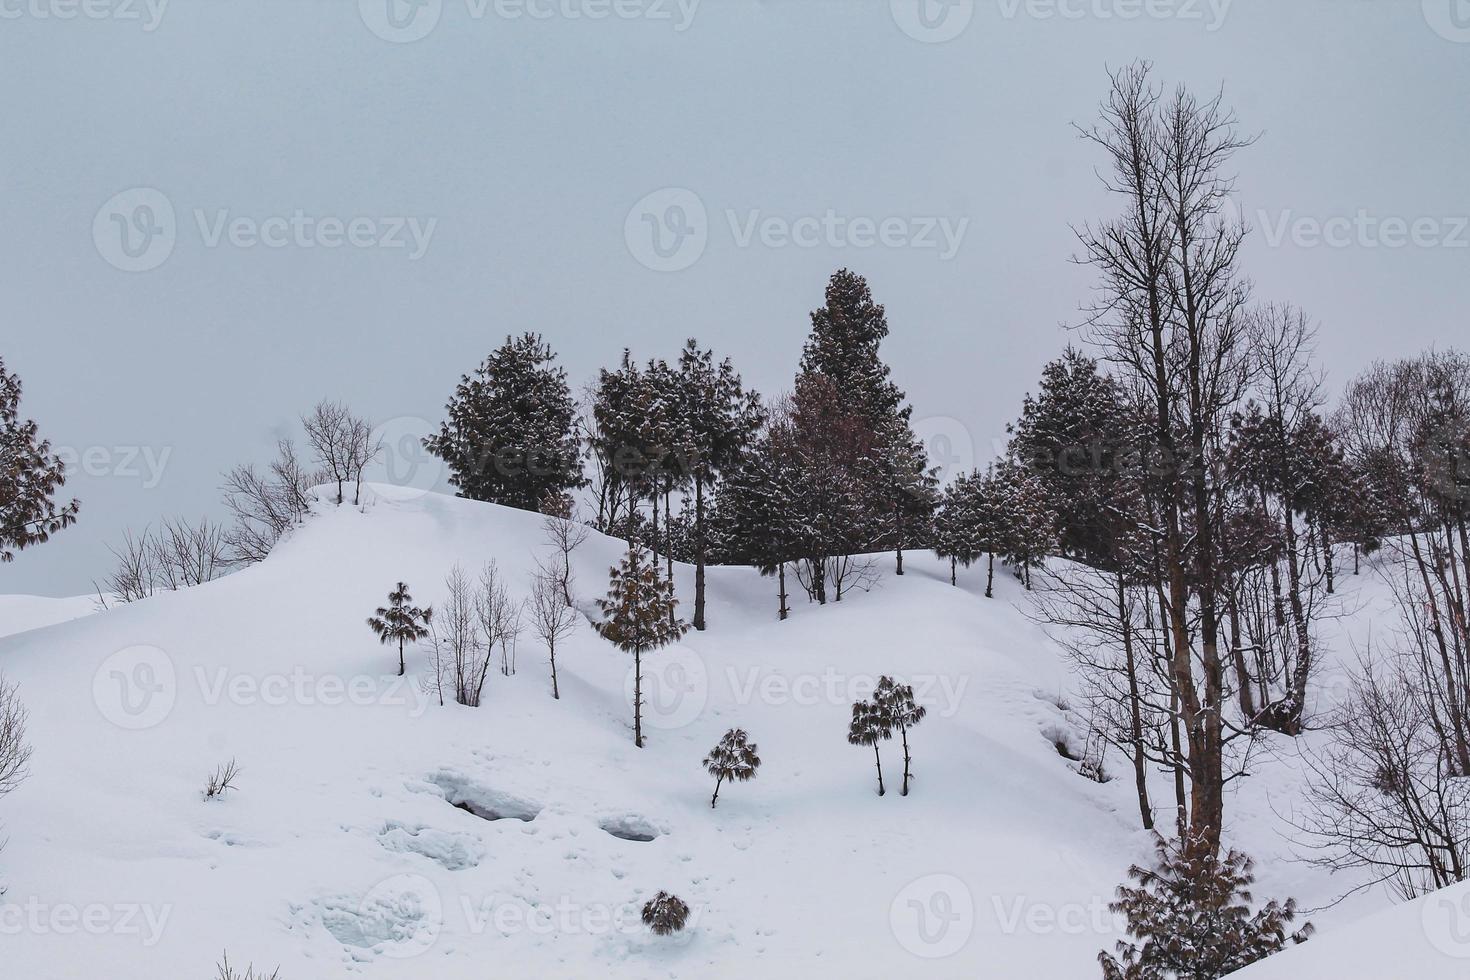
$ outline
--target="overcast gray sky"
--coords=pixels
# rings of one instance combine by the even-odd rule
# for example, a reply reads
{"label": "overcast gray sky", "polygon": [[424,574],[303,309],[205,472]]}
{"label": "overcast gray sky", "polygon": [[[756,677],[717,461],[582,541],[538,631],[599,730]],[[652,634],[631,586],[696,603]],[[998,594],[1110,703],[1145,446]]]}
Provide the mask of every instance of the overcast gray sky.
{"label": "overcast gray sky", "polygon": [[1238,157],[1241,208],[1255,229],[1244,260],[1260,299],[1297,302],[1320,322],[1323,360],[1336,385],[1375,358],[1464,342],[1470,295],[1470,134],[1470,1],[1456,0],[622,0],[310,0],[0,0],[0,304],[0,357],[25,380],[24,412],[76,461],[67,491],[83,500],[80,524],[0,569],[0,593],[79,594],[107,570],[106,543],[165,516],[218,515],[219,473],[237,461],[264,459],[298,414],[323,395],[344,399],[401,437],[435,419],[455,382],[509,332],[542,331],[579,386],[629,345],[639,357],[673,354],[687,335],[712,344],[768,394],[787,387],[827,275],[842,265],[864,273],[890,316],[886,354],[924,429],[960,463],[989,456],[1044,362],[1058,353],[1089,287],[1068,226],[1111,211],[1093,173],[1099,161],[1070,128],[1093,117],[1111,65],[1152,58],[1161,80],[1224,91],[1259,142]]}

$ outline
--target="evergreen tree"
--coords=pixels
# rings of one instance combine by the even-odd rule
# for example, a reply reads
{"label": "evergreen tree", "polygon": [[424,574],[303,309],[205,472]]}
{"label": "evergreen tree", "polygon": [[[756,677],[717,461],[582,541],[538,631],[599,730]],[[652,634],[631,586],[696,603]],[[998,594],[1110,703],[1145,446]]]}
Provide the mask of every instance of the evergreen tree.
{"label": "evergreen tree", "polygon": [[904,759],[904,770],[901,795],[907,796],[911,774],[910,770],[911,760],[907,738],[908,730],[921,722],[926,717],[926,707],[916,704],[912,687],[896,683],[891,677],[883,676],[875,689],[873,700],[881,715],[887,719],[891,727],[897,729],[901,737]]}
{"label": "evergreen tree", "polygon": [[895,549],[897,574],[903,574],[902,549],[924,544],[937,498],[935,471],[928,466],[927,454],[910,427],[911,408],[904,404],[904,394],[889,378],[889,370],[878,350],[889,331],[884,307],[874,302],[865,278],[843,268],[830,277],[823,306],[811,314],[812,332],[804,348],[800,366],[801,376],[820,375],[830,380],[837,397],[837,410],[843,415],[863,421],[868,428],[872,471],[862,483],[866,506],[881,518],[864,529],[877,545]]}
{"label": "evergreen tree", "polygon": [[762,435],[740,461],[739,466],[722,481],[718,492],[715,527],[720,558],[724,563],[753,565],[764,575],[775,575],[778,580],[778,619],[785,620],[788,614],[786,579],[786,565],[805,557],[805,526],[798,505],[804,482],[794,455],[782,451],[768,433]]}
{"label": "evergreen tree", "polygon": [[1097,565],[1107,561],[1111,552],[1111,530],[1108,519],[1108,497],[1119,472],[1119,457],[1124,448],[1128,428],[1123,421],[1123,400],[1114,380],[1098,371],[1097,362],[1069,346],[1061,358],[1045,366],[1038,394],[1025,396],[1021,417],[1011,428],[1010,456],[1040,480],[1056,510],[1061,551]]}
{"label": "evergreen tree", "polygon": [[596,600],[605,618],[596,628],[601,636],[625,652],[631,652],[635,657],[634,720],[635,746],[644,747],[641,723],[642,714],[641,656],[643,652],[661,648],[677,641],[687,630],[688,626],[674,617],[677,604],[672,581],[661,578],[656,561],[635,542],[617,567],[611,570],[608,597]]}
{"label": "evergreen tree", "polygon": [[449,464],[452,482],[464,497],[534,511],[543,501],[584,485],[579,456],[579,440],[575,431],[576,406],[569,390],[564,369],[553,366],[555,355],[539,335],[527,333],[518,338],[509,338],[470,375],[463,376],[446,407],[448,417],[441,425],[440,433],[423,440],[426,448]]}
{"label": "evergreen tree", "polygon": [[720,787],[726,779],[734,781],[747,781],[754,778],[761,763],[757,744],[749,742],[746,732],[740,729],[730,729],[702,762],[706,770],[718,780],[711,801],[712,809],[716,806]]}
{"label": "evergreen tree", "polygon": [[51,534],[74,523],[80,504],[75,500],[58,505],[53,497],[65,482],[65,466],[53,453],[48,440],[38,438],[38,425],[33,421],[19,419],[19,405],[22,389],[19,377],[6,371],[0,358],[0,562],[13,561],[15,551],[47,541]]}
{"label": "evergreen tree", "polygon": [[968,474],[961,474],[945,489],[938,512],[935,517],[932,544],[936,556],[950,561],[951,585],[957,585],[956,566],[969,567],[985,552],[984,543],[980,494],[983,478],[976,470]]}
{"label": "evergreen tree", "polygon": [[416,642],[429,634],[428,626],[432,618],[432,610],[429,606],[422,609],[412,605],[412,597],[405,583],[399,582],[394,590],[388,596],[389,606],[378,608],[374,616],[368,618],[367,623],[378,636],[382,644],[386,645],[397,642],[400,659],[399,677],[405,675],[404,642]]}
{"label": "evergreen tree", "polygon": [[1216,980],[1311,936],[1310,923],[1292,934],[1287,931],[1298,915],[1294,899],[1281,904],[1274,901],[1251,913],[1252,861],[1233,849],[1223,857],[1210,854],[1186,856],[1179,842],[1156,839],[1157,861],[1152,868],[1133,867],[1128,874],[1138,887],[1121,886],[1111,910],[1126,916],[1131,941],[1119,941],[1117,958],[1105,952],[1099,954],[1104,980]]}
{"label": "evergreen tree", "polygon": [[875,701],[863,700],[853,703],[851,719],[847,738],[850,744],[874,747],[878,782],[878,796],[886,795],[882,775],[879,743],[892,737],[892,723],[881,705]]}
{"label": "evergreen tree", "polygon": [[995,510],[992,516],[995,536],[992,550],[1011,566],[1029,591],[1031,584],[1031,569],[1044,564],[1045,559],[1058,550],[1056,513],[1043,483],[1036,475],[1007,460],[996,466],[986,487],[995,495],[990,498]]}
{"label": "evergreen tree", "polygon": [[688,905],[676,896],[661,890],[656,896],[644,905],[641,914],[642,922],[648,926],[655,935],[664,936],[680,931],[685,927],[689,913]]}
{"label": "evergreen tree", "polygon": [[711,350],[700,350],[696,342],[690,338],[680,356],[678,369],[681,391],[682,449],[687,455],[683,464],[694,486],[693,538],[693,562],[695,566],[694,630],[706,629],[705,570],[708,548],[709,525],[706,518],[705,493],[717,477],[736,468],[765,417],[757,393],[744,391],[741,378],[728,358],[716,365]]}

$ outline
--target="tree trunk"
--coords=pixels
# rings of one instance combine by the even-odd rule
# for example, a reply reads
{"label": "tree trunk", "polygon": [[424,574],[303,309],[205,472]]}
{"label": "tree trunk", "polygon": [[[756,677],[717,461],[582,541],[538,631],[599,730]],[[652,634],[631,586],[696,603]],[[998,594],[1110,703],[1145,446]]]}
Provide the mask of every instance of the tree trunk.
{"label": "tree trunk", "polygon": [[951,586],[957,586],[957,577],[956,570],[957,560],[951,556]]}
{"label": "tree trunk", "polygon": [[778,599],[779,603],[778,616],[779,620],[783,621],[787,619],[789,612],[787,600],[788,596],[786,586],[786,580],[784,568],[785,562],[778,563]]}
{"label": "tree trunk", "polygon": [[695,593],[692,625],[697,632],[706,630],[705,609],[705,600],[706,574],[705,570],[706,554],[703,493],[703,481],[696,475],[695,482]]}
{"label": "tree trunk", "polygon": [[559,691],[556,667],[554,645],[549,647],[549,651],[551,671],[551,677],[553,684],[553,698],[559,700]]}
{"label": "tree trunk", "polygon": [[906,797],[908,794],[908,785],[911,777],[910,770],[910,765],[911,761],[907,739],[905,726],[899,725],[904,756],[904,769],[900,795]]}
{"label": "tree trunk", "polygon": [[881,766],[881,758],[877,741],[874,742],[875,755],[878,777],[878,796],[883,796],[886,792],[884,787]]}
{"label": "tree trunk", "polygon": [[403,638],[401,635],[398,641],[400,657],[400,665],[399,676],[405,676],[404,643]]}
{"label": "tree trunk", "polygon": [[711,801],[711,809],[715,808],[718,797],[719,790],[724,776],[718,776],[716,786]]}
{"label": "tree trunk", "polygon": [[643,739],[641,729],[641,651],[635,647],[635,747],[643,748]]}
{"label": "tree trunk", "polygon": [[1121,572],[1118,577],[1117,589],[1119,622],[1121,626],[1129,691],[1130,711],[1130,739],[1132,746],[1132,758],[1135,774],[1135,785],[1143,828],[1151,831],[1154,826],[1147,786],[1147,772],[1139,689],[1137,675],[1130,615],[1126,603],[1126,586]]}
{"label": "tree trunk", "polygon": [[985,593],[985,597],[989,598],[993,598],[994,564],[994,552],[988,553],[988,564],[987,581]]}
{"label": "tree trunk", "polygon": [[903,533],[902,510],[901,505],[895,504],[895,523],[896,539],[895,543],[896,565],[896,574],[900,576],[904,575],[903,558]]}

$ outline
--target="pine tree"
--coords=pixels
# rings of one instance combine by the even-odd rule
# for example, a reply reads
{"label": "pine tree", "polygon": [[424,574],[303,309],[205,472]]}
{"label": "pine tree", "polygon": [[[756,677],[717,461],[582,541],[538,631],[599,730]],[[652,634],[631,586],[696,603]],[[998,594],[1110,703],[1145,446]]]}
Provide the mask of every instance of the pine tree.
{"label": "pine tree", "polygon": [[423,440],[426,448],[449,464],[452,482],[464,497],[535,511],[542,501],[583,485],[577,436],[574,427],[577,409],[569,390],[564,369],[551,366],[556,356],[538,334],[527,333],[518,338],[509,338],[470,375],[463,376],[446,407],[448,417],[441,425],[440,433]]}
{"label": "pine tree", "polygon": [[1036,475],[1007,460],[997,465],[987,486],[993,494],[994,552],[1010,565],[1029,591],[1031,585],[1031,569],[1044,564],[1046,558],[1058,550],[1056,513],[1043,483]]}
{"label": "pine tree", "polygon": [[1010,456],[1039,479],[1056,509],[1060,549],[1065,553],[1095,564],[1108,560],[1112,548],[1107,506],[1111,485],[1118,478],[1120,457],[1129,431],[1123,420],[1123,399],[1114,380],[1099,371],[1096,361],[1069,346],[1060,358],[1044,367],[1038,395],[1024,398],[1021,418],[1011,426]]}
{"label": "pine tree", "polygon": [[711,807],[715,808],[721,784],[727,779],[734,781],[747,781],[754,778],[761,763],[757,744],[749,742],[746,732],[740,729],[730,729],[702,762],[706,770],[718,780],[711,801]]}
{"label": "pine tree", "polygon": [[378,636],[382,644],[386,645],[397,642],[400,659],[399,677],[405,675],[404,642],[416,642],[429,634],[428,626],[432,618],[432,607],[421,608],[412,605],[412,597],[405,583],[399,582],[394,590],[388,596],[389,606],[377,608],[375,615],[367,619],[367,623]]}
{"label": "pine tree", "polygon": [[892,723],[881,705],[875,701],[864,700],[853,703],[848,735],[849,744],[874,747],[878,781],[878,796],[884,796],[886,791],[883,784],[879,743],[892,737]]}
{"label": "pine tree", "polygon": [[902,549],[924,544],[937,498],[935,471],[928,466],[927,454],[910,427],[911,408],[904,404],[904,394],[889,378],[889,369],[880,356],[879,347],[889,331],[884,307],[874,302],[865,278],[843,268],[832,276],[825,291],[825,305],[811,314],[812,332],[804,348],[800,366],[801,376],[821,375],[832,383],[840,414],[863,421],[869,432],[870,472],[861,484],[864,506],[883,516],[878,524],[865,528],[873,544],[894,548],[897,574],[903,574]]}
{"label": "pine tree", "polygon": [[676,896],[661,890],[656,896],[644,905],[641,915],[643,923],[648,926],[655,935],[664,936],[680,931],[685,927],[689,913],[688,905]]}
{"label": "pine tree", "polygon": [[680,416],[683,433],[680,450],[687,453],[683,466],[692,480],[694,492],[693,540],[695,583],[693,629],[701,631],[706,628],[705,571],[708,547],[708,526],[705,509],[705,492],[717,477],[736,468],[765,417],[757,393],[744,391],[741,378],[728,358],[715,365],[711,350],[700,351],[695,340],[690,339],[680,356],[678,369],[681,392]]}
{"label": "pine tree", "polygon": [[921,722],[927,714],[926,707],[916,704],[912,687],[896,683],[891,677],[882,676],[874,692],[873,701],[892,728],[896,728],[901,736],[904,758],[904,770],[901,795],[907,796],[911,774],[910,770],[911,760],[907,738],[908,730]]}
{"label": "pine tree", "polygon": [[677,604],[672,581],[660,577],[657,562],[635,543],[610,575],[610,587],[607,597],[596,601],[605,618],[596,628],[601,636],[625,652],[631,652],[635,658],[634,719],[635,746],[644,747],[641,723],[642,691],[641,657],[643,652],[661,648],[677,641],[688,629],[686,624],[675,618],[674,611]]}
{"label": "pine tree", "polygon": [[75,500],[58,505],[53,497],[65,482],[65,466],[53,453],[48,440],[38,438],[38,425],[33,421],[18,418],[22,387],[19,377],[6,371],[0,358],[0,562],[12,562],[15,551],[47,541],[51,534],[75,523],[79,503]]}
{"label": "pine tree", "polygon": [[1129,874],[1138,887],[1120,886],[1111,910],[1126,916],[1131,941],[1119,941],[1116,958],[1105,951],[1099,954],[1104,980],[1216,980],[1311,936],[1311,924],[1293,933],[1286,932],[1297,917],[1296,901],[1270,902],[1253,914],[1251,908],[1252,860],[1231,849],[1223,858],[1212,854],[1186,856],[1179,842],[1156,838],[1157,857],[1154,868],[1132,867]]}
{"label": "pine tree", "polygon": [[934,521],[932,544],[936,556],[950,561],[951,585],[957,585],[956,566],[969,567],[985,552],[984,544],[980,493],[983,478],[977,470],[955,478],[943,493],[940,507]]}
{"label": "pine tree", "polygon": [[786,565],[807,556],[805,526],[797,501],[802,497],[803,479],[794,455],[781,451],[768,434],[762,435],[742,459],[738,467],[723,480],[719,488],[715,525],[720,557],[724,563],[753,565],[764,575],[775,575],[778,580],[778,620],[785,620],[788,615]]}

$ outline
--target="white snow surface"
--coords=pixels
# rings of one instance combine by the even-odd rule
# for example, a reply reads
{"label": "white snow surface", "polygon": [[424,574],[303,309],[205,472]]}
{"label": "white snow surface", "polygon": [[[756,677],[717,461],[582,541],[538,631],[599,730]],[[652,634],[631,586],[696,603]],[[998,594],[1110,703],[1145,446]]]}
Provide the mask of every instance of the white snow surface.
{"label": "white snow surface", "polygon": [[[1028,615],[1025,592],[999,568],[996,599],[983,599],[983,568],[962,570],[959,589],[932,555],[908,554],[903,578],[882,555],[877,586],[821,608],[795,596],[790,620],[776,621],[775,582],[745,568],[709,569],[709,629],[645,660],[647,747],[633,747],[629,656],[601,640],[584,619],[558,656],[561,700],[553,700],[544,650],[528,629],[519,642],[516,674],[489,676],[482,707],[443,706],[424,689],[428,647],[410,648],[406,681],[364,621],[402,579],[420,604],[442,601],[444,575],[456,561],[473,574],[490,559],[523,595],[536,559],[549,553],[539,516],[455,498],[372,485],[362,507],[326,507],[263,563],[209,584],[0,639],[0,667],[30,708],[31,777],[0,804],[6,847],[0,854],[0,978],[211,978],[221,953],[292,980],[327,978],[664,977],[1090,977],[1119,934],[1105,907],[1130,864],[1149,858],[1125,760],[1111,756],[1112,783],[1089,782],[1052,745],[1060,733],[1080,743],[1083,719],[1066,705],[1071,671],[1056,645]],[[1296,742],[1278,738],[1254,755],[1250,778],[1232,783],[1227,839],[1258,858],[1257,897],[1296,896],[1320,931],[1308,945],[1249,976],[1466,977],[1470,965],[1431,937],[1416,906],[1391,909],[1371,927],[1387,937],[1378,961],[1354,951],[1370,939],[1353,921],[1391,902],[1374,890],[1326,907],[1355,885],[1294,859],[1286,818],[1300,799]],[[886,797],[878,797],[872,751],[845,742],[850,704],[886,672],[911,682],[930,715],[910,734],[915,780],[903,798],[899,742],[882,745]],[[722,787],[716,810],[701,760],[726,729],[739,726],[758,744],[763,764],[755,781]],[[624,543],[594,534],[574,556],[580,609],[590,615]],[[1334,647],[1348,659],[1350,633],[1384,614],[1369,576],[1344,577],[1347,614]],[[655,938],[636,920],[639,907],[661,889],[678,894],[692,909],[685,932]],[[242,769],[237,788],[214,802],[201,799],[206,776],[233,757]],[[13,597],[0,601],[4,623],[70,619],[60,607],[27,620]],[[676,566],[677,587],[688,616],[693,569]],[[1167,820],[1168,784],[1160,777],[1153,796]]]}

